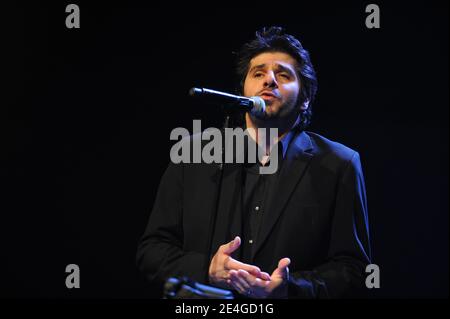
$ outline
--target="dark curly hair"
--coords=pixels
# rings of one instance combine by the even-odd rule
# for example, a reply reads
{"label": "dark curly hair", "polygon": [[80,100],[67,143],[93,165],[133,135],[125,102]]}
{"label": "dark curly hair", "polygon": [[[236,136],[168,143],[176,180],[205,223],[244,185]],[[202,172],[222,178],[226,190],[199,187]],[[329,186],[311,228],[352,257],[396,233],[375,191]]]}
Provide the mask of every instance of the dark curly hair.
{"label": "dark curly hair", "polygon": [[300,105],[308,101],[310,106],[301,113],[301,129],[306,128],[310,123],[312,115],[312,111],[311,106],[314,100],[318,87],[318,83],[316,73],[311,62],[308,51],[304,49],[299,40],[293,36],[285,33],[284,29],[273,25],[272,27],[264,28],[256,32],[256,38],[244,44],[236,55],[237,59],[236,66],[236,74],[238,78],[239,85],[238,92],[242,94],[245,79],[249,69],[251,59],[260,54],[266,52],[283,52],[292,56],[298,63],[296,70],[300,80],[301,90],[298,103]]}

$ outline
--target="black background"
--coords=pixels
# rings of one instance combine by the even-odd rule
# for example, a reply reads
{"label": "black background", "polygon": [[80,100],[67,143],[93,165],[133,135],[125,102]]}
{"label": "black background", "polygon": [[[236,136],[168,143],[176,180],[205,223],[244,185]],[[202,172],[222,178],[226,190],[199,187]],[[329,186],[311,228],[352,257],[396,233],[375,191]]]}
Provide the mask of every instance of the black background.
{"label": "black background", "polygon": [[[155,289],[147,284],[135,265],[136,247],[145,227],[161,176],[169,161],[170,131],[179,125],[192,131],[192,119],[201,119],[204,128],[221,125],[221,114],[216,107],[191,100],[186,93],[191,86],[202,86],[227,91],[233,90],[233,53],[262,26],[280,25],[299,38],[310,53],[318,75],[319,87],[311,130],[359,151],[365,172],[374,260],[381,268],[381,288],[372,294],[373,298],[448,297],[448,1],[376,1],[381,10],[381,29],[367,29],[365,8],[371,1],[301,1],[253,4],[211,4],[163,2],[164,4],[77,2],[81,11],[81,29],[66,29],[65,24],[67,1],[59,4],[24,4],[2,10],[6,22],[2,71],[4,91],[0,111],[1,173],[1,298],[138,298],[159,297]],[[65,267],[73,262],[81,268],[81,288],[69,290],[65,285]]]}

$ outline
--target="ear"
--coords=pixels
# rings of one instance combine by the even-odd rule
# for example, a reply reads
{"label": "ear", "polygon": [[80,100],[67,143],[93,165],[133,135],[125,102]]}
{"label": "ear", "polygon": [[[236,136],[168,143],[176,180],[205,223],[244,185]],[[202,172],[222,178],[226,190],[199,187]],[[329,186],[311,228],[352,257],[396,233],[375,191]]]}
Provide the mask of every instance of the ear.
{"label": "ear", "polygon": [[305,100],[300,107],[301,111],[306,111],[309,107],[309,106],[310,101],[309,100]]}

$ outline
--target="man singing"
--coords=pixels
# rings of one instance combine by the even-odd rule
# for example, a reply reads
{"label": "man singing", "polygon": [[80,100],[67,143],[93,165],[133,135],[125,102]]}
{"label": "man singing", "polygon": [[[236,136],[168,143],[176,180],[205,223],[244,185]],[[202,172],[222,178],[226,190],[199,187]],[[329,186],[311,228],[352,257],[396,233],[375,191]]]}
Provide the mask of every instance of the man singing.
{"label": "man singing", "polygon": [[253,298],[343,298],[360,296],[365,288],[365,268],[371,259],[366,198],[363,175],[358,152],[306,130],[311,118],[311,109],[317,89],[317,78],[308,53],[297,39],[276,26],[256,32],[256,38],[245,44],[238,53],[237,72],[240,82],[240,94],[247,97],[258,96],[264,99],[266,106],[265,115],[259,116],[246,112],[243,116],[244,127],[255,142],[261,143],[255,133],[260,128],[277,128],[279,137],[266,149],[277,150],[278,168],[274,174],[262,174],[259,168],[267,164],[267,156],[252,162],[223,165],[217,213],[213,227],[213,237],[209,236],[211,220],[214,211],[219,168],[217,164],[170,163],[162,179],[148,224],[138,249],[137,260],[140,269],[151,282],[160,283],[173,276],[186,276],[193,280],[232,290],[238,296]]}

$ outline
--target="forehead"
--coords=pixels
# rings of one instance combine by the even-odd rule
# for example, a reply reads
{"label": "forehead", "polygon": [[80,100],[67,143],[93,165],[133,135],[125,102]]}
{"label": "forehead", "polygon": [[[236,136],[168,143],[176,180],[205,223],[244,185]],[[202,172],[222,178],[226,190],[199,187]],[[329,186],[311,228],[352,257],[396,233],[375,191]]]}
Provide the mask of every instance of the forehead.
{"label": "forehead", "polygon": [[282,66],[290,68],[293,70],[296,68],[297,62],[292,56],[286,53],[282,52],[265,52],[255,56],[255,57],[250,60],[250,65],[249,69],[255,66],[263,65],[266,67],[271,67]]}

